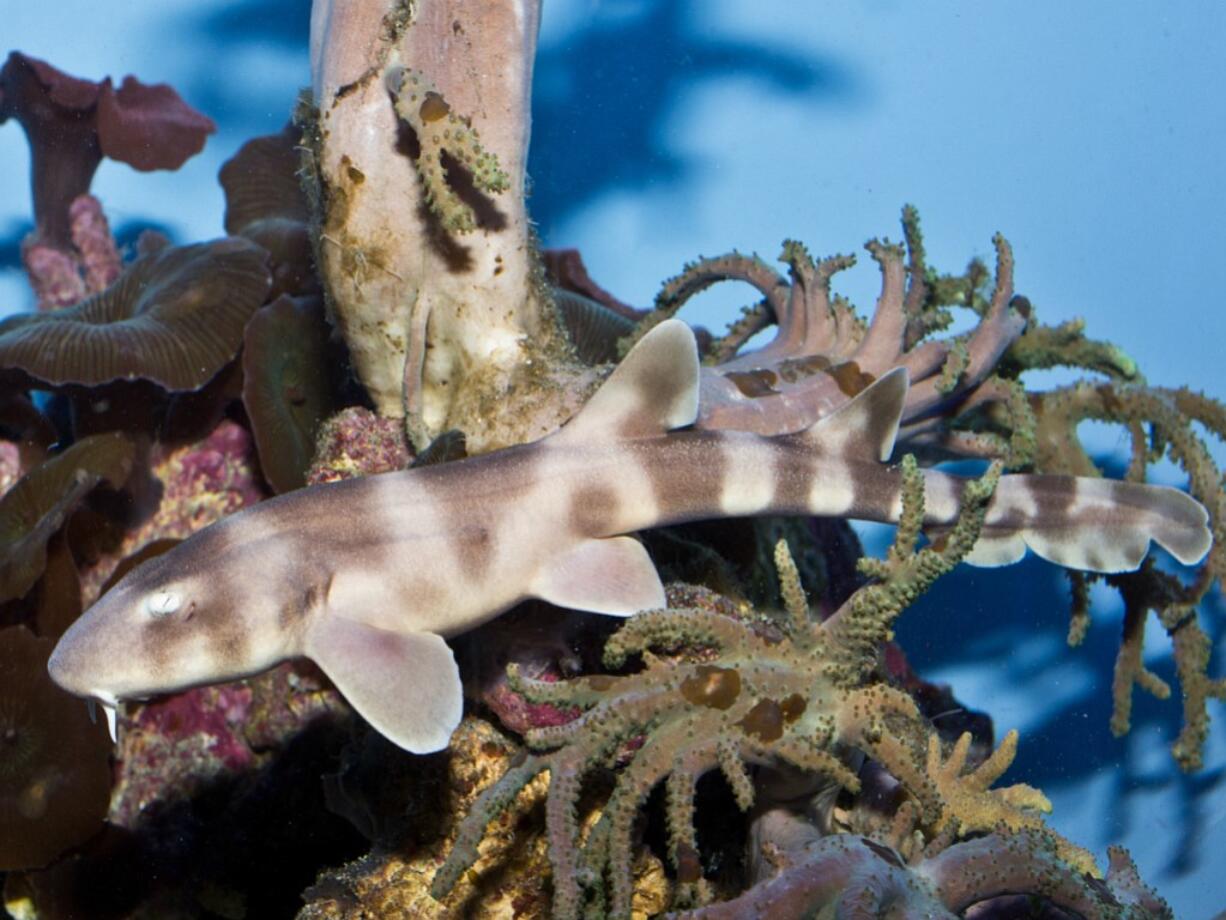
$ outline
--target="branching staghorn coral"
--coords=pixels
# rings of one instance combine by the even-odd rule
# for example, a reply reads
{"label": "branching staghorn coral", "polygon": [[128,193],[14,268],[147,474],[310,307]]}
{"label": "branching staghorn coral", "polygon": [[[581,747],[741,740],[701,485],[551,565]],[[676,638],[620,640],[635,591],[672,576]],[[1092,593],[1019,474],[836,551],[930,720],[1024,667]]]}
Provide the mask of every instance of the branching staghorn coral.
{"label": "branching staghorn coral", "polygon": [[[784,766],[815,774],[826,784],[856,793],[861,785],[854,766],[864,753],[881,763],[909,794],[902,818],[910,840],[942,848],[961,836],[994,831],[1047,833],[1037,812],[1050,809],[1040,792],[1024,785],[990,789],[1014,758],[1016,733],[979,767],[965,773],[968,734],[948,754],[910,696],[882,681],[876,672],[879,652],[901,610],[970,551],[1000,470],[998,464],[965,491],[957,525],[932,545],[916,549],[923,512],[923,480],[914,458],[906,457],[902,523],[888,557],[861,565],[874,582],[860,589],[825,623],[814,623],[785,543],[776,552],[789,624],[783,635],[762,633],[749,623],[704,607],[667,609],[634,616],[605,645],[604,664],[618,670],[633,656],[641,656],[645,668],[623,676],[594,675],[556,682],[533,681],[511,669],[511,684],[533,702],[584,710],[573,722],[527,732],[531,752],[478,797],[432,887],[436,897],[444,897],[475,860],[488,822],[515,803],[518,792],[545,770],[551,775],[546,814],[554,888],[554,916],[569,919],[588,912],[604,914],[604,880],[608,878],[608,916],[630,916],[635,821],[651,790],[665,784],[669,860],[677,876],[676,903],[703,902],[712,894],[703,877],[693,817],[696,785],[701,776],[718,768],[745,812],[754,807],[761,790],[752,773],[753,765]],[[590,773],[626,761],[594,827],[581,841],[578,801]],[[1051,834],[1056,857],[1069,875],[1096,871],[1089,853]],[[676,661],[657,653],[689,652]]]}
{"label": "branching staghorn coral", "polygon": [[[799,430],[844,403],[879,376],[900,365],[909,368],[911,382],[900,434],[905,446],[939,447],[944,454],[985,456],[980,439],[950,435],[932,419],[958,414],[981,402],[1003,402],[1014,411],[1025,412],[1025,406],[1007,384],[992,376],[1002,353],[1024,332],[1030,315],[1029,302],[1013,295],[1013,259],[1009,244],[999,235],[994,239],[997,255],[996,281],[988,301],[975,294],[987,270],[975,262],[961,279],[936,275],[926,266],[917,212],[909,206],[903,212],[905,247],[874,240],[865,246],[882,271],[882,291],[870,322],[863,321],[848,302],[831,294],[830,281],[836,273],[854,264],[854,256],[841,255],[815,261],[800,242],[786,241],[780,258],[789,266],[789,282],[759,258],[736,253],[696,261],[662,287],[655,310],[623,344],[623,348],[652,325],[677,312],[691,297],[720,281],[740,280],[756,288],[764,297],[712,348],[708,368],[704,368],[700,427],[741,429],[770,434]],[[952,323],[951,304],[972,309],[981,319],[971,332],[942,339],[931,337]],[[773,320],[777,326],[776,337],[763,348],[738,355],[740,347]],[[1008,459],[1012,466],[1024,461],[1024,444],[1017,444]]]}
{"label": "branching staghorn coral", "polygon": [[[1088,419],[1123,425],[1131,438],[1131,457],[1125,478],[1143,482],[1148,465],[1167,456],[1189,475],[1188,491],[1209,510],[1215,540],[1208,556],[1186,581],[1159,569],[1152,559],[1138,572],[1107,576],[1105,581],[1119,592],[1124,603],[1123,633],[1113,681],[1112,731],[1120,736],[1129,730],[1133,686],[1139,686],[1162,700],[1170,696],[1170,686],[1141,663],[1146,613],[1152,609],[1171,638],[1178,678],[1183,690],[1183,726],[1171,752],[1185,772],[1201,768],[1209,720],[1206,703],[1211,699],[1226,700],[1226,679],[1207,676],[1211,643],[1198,621],[1197,610],[1211,588],[1226,572],[1226,500],[1221,471],[1192,425],[1197,422],[1218,439],[1226,438],[1226,406],[1192,390],[1151,387],[1117,380],[1101,383],[1083,382],[1031,397],[1038,423],[1038,466],[1046,471],[1101,475],[1077,437],[1077,424]],[[1070,645],[1080,644],[1089,626],[1088,587],[1093,578],[1086,573],[1068,572],[1073,588],[1073,614],[1069,634]]]}

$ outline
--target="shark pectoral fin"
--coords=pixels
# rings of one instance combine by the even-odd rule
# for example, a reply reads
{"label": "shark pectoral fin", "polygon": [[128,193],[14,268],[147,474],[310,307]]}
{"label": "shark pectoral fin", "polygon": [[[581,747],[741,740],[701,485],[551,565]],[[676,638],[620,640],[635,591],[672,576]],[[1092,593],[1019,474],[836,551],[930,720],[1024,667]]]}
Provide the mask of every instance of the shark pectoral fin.
{"label": "shark pectoral fin", "polygon": [[692,425],[697,417],[699,392],[699,360],[694,332],[680,320],[670,319],[660,323],[643,336],[579,412],[553,437],[565,442],[587,443],[592,440],[625,439],[652,437],[675,428]]}
{"label": "shark pectoral fin", "polygon": [[559,606],[616,616],[629,616],[641,611],[666,607],[666,601],[662,583],[646,551],[638,541],[629,536],[584,541],[549,561],[537,574],[530,587],[530,594]]}
{"label": "shark pectoral fin", "polygon": [[463,700],[459,672],[451,650],[440,636],[426,632],[402,633],[384,630],[335,615],[324,615],[309,632],[305,653],[324,671],[358,713],[378,731],[399,746],[418,755],[445,749],[462,716]]}

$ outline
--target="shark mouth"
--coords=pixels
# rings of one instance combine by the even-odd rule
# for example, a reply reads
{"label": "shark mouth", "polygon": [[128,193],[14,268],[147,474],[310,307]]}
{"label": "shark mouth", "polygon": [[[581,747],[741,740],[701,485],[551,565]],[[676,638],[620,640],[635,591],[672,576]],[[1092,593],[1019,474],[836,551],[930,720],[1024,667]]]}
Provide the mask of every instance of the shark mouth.
{"label": "shark mouth", "polygon": [[86,699],[86,703],[91,722],[96,724],[97,718],[97,707],[101,706],[104,712],[110,737],[113,743],[118,743],[117,732],[117,711],[119,702],[114,696],[101,692],[95,691]]}

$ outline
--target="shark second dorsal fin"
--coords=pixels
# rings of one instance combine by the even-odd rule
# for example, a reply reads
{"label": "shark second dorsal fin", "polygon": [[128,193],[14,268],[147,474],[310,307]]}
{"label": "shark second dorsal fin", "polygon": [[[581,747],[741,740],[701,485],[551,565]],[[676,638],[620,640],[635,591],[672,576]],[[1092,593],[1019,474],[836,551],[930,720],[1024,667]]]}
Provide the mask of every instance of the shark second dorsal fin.
{"label": "shark second dorsal fin", "polygon": [[905,367],[897,367],[882,376],[833,413],[820,419],[800,435],[826,454],[886,462],[892,455],[909,386],[909,375]]}
{"label": "shark second dorsal fin", "polygon": [[402,748],[418,755],[445,749],[462,716],[463,702],[459,671],[450,648],[440,636],[425,632],[403,633],[387,631],[330,613],[319,618],[309,631],[305,654],[318,664],[354,708],[375,729]]}
{"label": "shark second dorsal fin", "polygon": [[617,437],[627,439],[651,437],[675,428],[691,425],[697,417],[699,366],[696,342],[692,330],[682,321],[671,319],[660,323],[639,341],[580,411],[556,436],[566,440]]}

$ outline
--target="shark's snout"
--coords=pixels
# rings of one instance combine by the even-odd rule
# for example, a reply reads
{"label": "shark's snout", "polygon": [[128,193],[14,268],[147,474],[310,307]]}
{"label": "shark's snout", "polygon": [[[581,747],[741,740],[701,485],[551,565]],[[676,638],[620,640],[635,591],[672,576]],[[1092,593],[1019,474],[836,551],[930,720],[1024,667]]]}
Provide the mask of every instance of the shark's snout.
{"label": "shark's snout", "polygon": [[117,711],[118,701],[115,696],[95,685],[94,679],[97,675],[92,674],[88,657],[74,629],[70,628],[57,644],[47,663],[48,672],[54,682],[67,692],[86,699],[93,720],[95,712],[95,705],[100,704],[103,708],[112,742],[117,740]]}
{"label": "shark's snout", "polygon": [[78,644],[72,641],[71,629],[56,645],[47,663],[48,672],[54,682],[63,689],[75,695],[84,696],[89,695],[89,689],[80,679],[83,669]]}
{"label": "shark's snout", "polygon": [[97,698],[105,702],[113,699],[112,672],[121,664],[105,645],[100,645],[91,612],[87,612],[85,616],[78,620],[61,636],[48,661],[47,667],[50,677],[59,687],[76,696]]}

